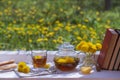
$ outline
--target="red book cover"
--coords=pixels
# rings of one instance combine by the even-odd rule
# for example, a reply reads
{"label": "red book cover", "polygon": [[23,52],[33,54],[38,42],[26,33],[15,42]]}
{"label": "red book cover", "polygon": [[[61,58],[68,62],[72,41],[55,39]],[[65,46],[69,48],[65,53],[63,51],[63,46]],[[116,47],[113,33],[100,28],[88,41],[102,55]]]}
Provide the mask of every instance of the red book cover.
{"label": "red book cover", "polygon": [[[102,45],[102,49],[100,50],[100,54],[99,54],[97,62],[102,69],[104,62],[106,55],[107,57],[107,52],[110,46],[111,39],[113,34],[112,35],[111,29],[106,29],[106,31],[104,39]],[[112,28],[112,30],[113,30],[113,29]]]}

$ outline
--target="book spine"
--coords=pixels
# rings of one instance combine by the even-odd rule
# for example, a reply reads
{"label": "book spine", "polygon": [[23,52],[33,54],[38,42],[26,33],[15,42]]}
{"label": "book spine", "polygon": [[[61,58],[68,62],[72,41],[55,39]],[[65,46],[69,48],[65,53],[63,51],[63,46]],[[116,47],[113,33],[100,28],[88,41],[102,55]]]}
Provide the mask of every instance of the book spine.
{"label": "book spine", "polygon": [[109,47],[109,44],[111,40],[112,34],[110,30],[108,29],[106,29],[106,31],[104,39],[102,45],[102,50],[101,48],[100,53],[98,57],[97,62],[102,69],[103,64],[106,54],[107,51]]}
{"label": "book spine", "polygon": [[110,70],[114,70],[114,66],[116,62],[119,49],[120,45],[120,34],[118,30],[115,31],[119,34],[119,40],[118,38],[117,44],[115,48],[115,50],[113,54],[109,63],[109,65],[108,69]]}
{"label": "book spine", "polygon": [[[116,60],[114,64],[114,70],[117,70],[119,68],[120,58],[120,47],[117,53],[118,53]],[[120,39],[120,38],[119,37],[119,39]]]}
{"label": "book spine", "polygon": [[109,65],[109,62],[112,56],[115,49],[116,43],[117,39],[118,41],[118,36],[117,32],[114,32],[116,31],[112,29],[108,29],[111,31],[112,35],[111,41],[110,41],[108,50],[107,50],[104,62],[102,68],[104,69],[108,69]]}

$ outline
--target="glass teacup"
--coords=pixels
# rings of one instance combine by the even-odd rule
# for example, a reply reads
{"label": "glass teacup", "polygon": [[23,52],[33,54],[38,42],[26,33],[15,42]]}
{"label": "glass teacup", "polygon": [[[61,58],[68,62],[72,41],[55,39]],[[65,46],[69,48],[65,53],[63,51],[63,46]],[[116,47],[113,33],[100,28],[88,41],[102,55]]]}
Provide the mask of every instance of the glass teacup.
{"label": "glass teacup", "polygon": [[37,51],[32,51],[32,55],[31,53],[32,59],[32,63],[34,68],[43,68],[47,61],[47,51],[45,50],[39,50]]}

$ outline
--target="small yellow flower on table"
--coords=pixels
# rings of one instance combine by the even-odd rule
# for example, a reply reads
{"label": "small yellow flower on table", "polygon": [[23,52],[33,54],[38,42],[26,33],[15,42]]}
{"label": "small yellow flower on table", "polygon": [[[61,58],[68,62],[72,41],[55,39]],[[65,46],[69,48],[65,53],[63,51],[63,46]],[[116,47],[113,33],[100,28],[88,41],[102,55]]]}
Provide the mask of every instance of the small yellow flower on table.
{"label": "small yellow flower on table", "polygon": [[18,72],[27,73],[31,72],[30,71],[30,67],[28,66],[27,65],[25,62],[19,62],[18,65]]}

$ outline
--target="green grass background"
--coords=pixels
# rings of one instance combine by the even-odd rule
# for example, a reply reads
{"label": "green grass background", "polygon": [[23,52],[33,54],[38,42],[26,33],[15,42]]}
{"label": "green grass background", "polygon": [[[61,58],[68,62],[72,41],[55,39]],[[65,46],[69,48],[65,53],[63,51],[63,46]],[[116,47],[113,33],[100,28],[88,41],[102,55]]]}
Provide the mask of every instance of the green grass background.
{"label": "green grass background", "polygon": [[0,0],[0,50],[5,50],[28,49],[39,49],[56,50],[58,46],[64,42],[69,42],[75,46],[81,41],[89,41],[95,43],[100,42],[98,43],[102,43],[106,29],[107,28],[109,28],[120,29],[120,1],[114,0],[112,1],[112,5],[110,10],[106,11],[104,9],[104,0]]}

